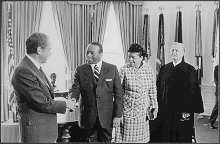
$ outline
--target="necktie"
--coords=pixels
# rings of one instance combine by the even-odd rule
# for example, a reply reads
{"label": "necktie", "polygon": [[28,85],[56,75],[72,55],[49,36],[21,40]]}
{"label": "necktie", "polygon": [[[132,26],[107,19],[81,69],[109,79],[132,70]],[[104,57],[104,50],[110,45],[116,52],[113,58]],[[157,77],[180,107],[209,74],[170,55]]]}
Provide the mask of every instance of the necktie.
{"label": "necktie", "polygon": [[100,74],[99,69],[97,65],[95,65],[94,68],[94,76],[97,82],[98,82],[99,76]]}
{"label": "necktie", "polygon": [[42,69],[42,67],[39,68],[41,69],[39,69],[46,81],[50,88],[51,88],[51,85],[45,74]]}

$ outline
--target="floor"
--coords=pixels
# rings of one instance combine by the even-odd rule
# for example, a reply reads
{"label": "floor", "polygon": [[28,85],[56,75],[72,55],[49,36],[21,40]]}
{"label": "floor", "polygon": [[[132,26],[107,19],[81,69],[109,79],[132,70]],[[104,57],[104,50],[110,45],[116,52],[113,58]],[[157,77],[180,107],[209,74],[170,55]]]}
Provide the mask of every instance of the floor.
{"label": "floor", "polygon": [[[207,124],[208,124],[208,120],[209,116],[201,115],[203,116],[199,117],[195,125],[195,131],[196,139],[197,143],[219,143],[219,129],[210,129]],[[70,141],[73,142],[83,142],[85,139],[83,135],[86,132],[79,128],[77,123],[76,121],[73,125],[73,126],[70,131],[71,135],[72,136]],[[214,124],[217,126],[218,126],[218,121]]]}
{"label": "floor", "polygon": [[[219,129],[210,129],[208,126],[208,122],[209,116],[207,116],[203,115],[202,117],[198,119],[196,124],[195,127],[195,131],[197,143],[219,143]],[[218,121],[214,124],[217,126],[218,126]]]}

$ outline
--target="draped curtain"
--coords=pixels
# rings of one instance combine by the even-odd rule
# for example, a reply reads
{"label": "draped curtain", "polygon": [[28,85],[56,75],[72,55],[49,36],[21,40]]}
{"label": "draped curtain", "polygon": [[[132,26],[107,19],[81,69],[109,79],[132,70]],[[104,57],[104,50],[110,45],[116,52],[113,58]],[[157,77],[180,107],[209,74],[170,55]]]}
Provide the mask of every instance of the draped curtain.
{"label": "draped curtain", "polygon": [[67,65],[69,71],[72,72],[75,70],[76,66],[83,64],[86,61],[85,56],[85,51],[87,46],[90,42],[90,35],[91,19],[90,10],[93,9],[94,11],[93,32],[93,36],[92,41],[100,42],[102,45],[106,26],[107,18],[110,6],[110,1],[86,1],[86,3],[82,1],[52,1],[52,8],[54,16],[55,24],[57,29],[58,35],[60,38]]}
{"label": "draped curtain", "polygon": [[122,41],[122,45],[124,54],[125,61],[127,62],[127,52],[130,45],[130,44],[135,43],[142,45],[142,36],[143,30],[142,32],[143,18],[142,8],[143,6],[143,1],[113,1],[114,10],[115,10],[117,24],[119,28]]}
{"label": "draped curtain", "polygon": [[43,3],[43,1],[20,1],[16,2],[13,2],[13,16],[12,20],[13,24],[13,37],[15,52],[15,65],[23,58],[26,52],[25,44],[27,39],[31,33],[40,31],[39,30],[42,13]]}
{"label": "draped curtain", "polygon": [[[13,38],[14,60],[14,65],[15,67],[24,56],[26,52],[25,45],[26,40],[31,33],[36,32],[39,30],[40,22],[42,11],[43,2],[39,1],[13,1],[12,4],[12,24]],[[2,70],[7,69],[8,62],[7,45],[7,41],[6,32],[8,19],[7,18],[7,6],[6,2],[2,2],[2,18],[1,25],[2,23],[1,48],[1,56]],[[7,84],[5,83],[8,74],[7,72],[1,70],[1,78],[4,82],[1,82],[1,121],[2,121],[8,120],[8,110],[9,112],[8,105],[9,94],[8,91]]]}
{"label": "draped curtain", "polygon": [[8,104],[7,93],[7,89],[5,81],[6,81],[5,73],[5,69],[8,64],[7,59],[8,56],[6,55],[7,53],[7,41],[6,37],[7,27],[7,6],[6,2],[2,2],[2,9],[1,26],[1,121],[4,121],[8,119]]}

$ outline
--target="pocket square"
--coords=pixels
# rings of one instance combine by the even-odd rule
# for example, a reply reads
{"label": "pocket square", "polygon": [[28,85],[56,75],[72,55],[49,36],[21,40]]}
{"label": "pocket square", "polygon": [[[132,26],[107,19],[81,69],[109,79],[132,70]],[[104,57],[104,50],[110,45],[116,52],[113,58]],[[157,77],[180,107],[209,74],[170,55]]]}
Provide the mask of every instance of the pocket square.
{"label": "pocket square", "polygon": [[112,79],[106,79],[106,81],[112,81]]}

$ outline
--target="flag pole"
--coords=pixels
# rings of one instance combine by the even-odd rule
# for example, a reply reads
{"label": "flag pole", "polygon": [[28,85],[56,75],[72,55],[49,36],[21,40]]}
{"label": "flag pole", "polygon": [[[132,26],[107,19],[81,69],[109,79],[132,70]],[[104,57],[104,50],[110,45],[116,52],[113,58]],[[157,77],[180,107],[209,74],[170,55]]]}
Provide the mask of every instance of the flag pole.
{"label": "flag pole", "polygon": [[6,71],[7,71],[7,80],[8,96],[9,114],[9,120],[13,120],[13,122],[17,122],[17,108],[15,100],[15,96],[13,87],[11,83],[11,81],[14,69],[14,55],[13,38],[12,15],[12,2],[7,2],[7,14],[8,18],[7,27],[7,47],[8,63]]}

